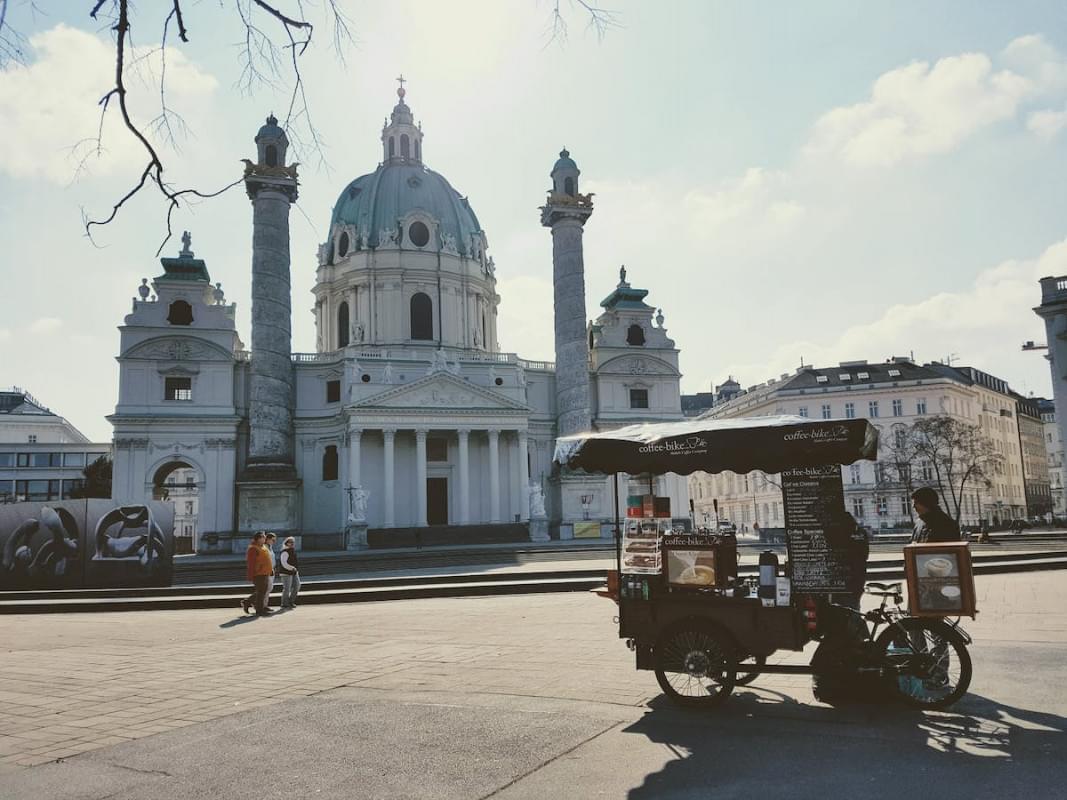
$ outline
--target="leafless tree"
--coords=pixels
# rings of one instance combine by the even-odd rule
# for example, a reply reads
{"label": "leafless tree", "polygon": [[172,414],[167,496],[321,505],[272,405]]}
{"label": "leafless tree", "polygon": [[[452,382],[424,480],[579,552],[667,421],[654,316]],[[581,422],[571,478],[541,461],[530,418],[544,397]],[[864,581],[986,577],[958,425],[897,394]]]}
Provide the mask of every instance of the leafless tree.
{"label": "leafless tree", "polygon": [[[205,20],[209,4],[172,0],[136,6],[128,0],[85,0],[89,16],[94,23],[104,23],[112,33],[115,51],[114,83],[100,96],[101,117],[96,137],[79,143],[74,148],[85,158],[102,151],[104,118],[110,113],[118,113],[126,133],[145,155],[145,164],[127,192],[115,201],[108,214],[84,217],[85,232],[91,242],[94,228],[113,222],[127,203],[147,187],[156,191],[165,205],[166,232],[156,255],[172,236],[173,211],[198,200],[215,197],[240,184],[242,179],[208,190],[178,186],[167,177],[158,142],[174,144],[187,128],[185,121],[166,101],[166,52],[174,34],[182,45],[189,43],[197,20]],[[243,39],[239,46],[241,70],[237,85],[249,94],[261,87],[289,86],[288,107],[282,123],[296,152],[325,164],[325,144],[313,120],[301,71],[301,59],[312,45],[317,23],[329,25],[334,52],[341,63],[354,39],[352,22],[341,7],[342,0],[217,0],[217,5],[240,20]],[[146,55],[159,53],[161,66],[158,77],[159,112],[145,125],[134,121],[142,116],[131,112],[126,79],[146,54],[136,55],[133,46],[134,22],[139,30],[160,30],[160,45]],[[563,41],[567,38],[566,3],[588,16],[589,26],[600,36],[619,23],[617,13],[596,6],[585,0],[555,0],[551,6],[550,39]],[[0,0],[0,67],[25,62],[27,41],[24,34],[12,25],[10,11],[15,5],[28,7],[33,14],[43,13],[32,0]]]}
{"label": "leafless tree", "polygon": [[932,470],[933,479],[930,483],[938,492],[946,509],[959,522],[965,492],[969,485],[988,488],[1004,459],[995,449],[992,441],[975,425],[944,414],[940,414],[919,419],[908,430],[908,451],[912,457],[909,474],[913,474],[917,463],[927,462]]}

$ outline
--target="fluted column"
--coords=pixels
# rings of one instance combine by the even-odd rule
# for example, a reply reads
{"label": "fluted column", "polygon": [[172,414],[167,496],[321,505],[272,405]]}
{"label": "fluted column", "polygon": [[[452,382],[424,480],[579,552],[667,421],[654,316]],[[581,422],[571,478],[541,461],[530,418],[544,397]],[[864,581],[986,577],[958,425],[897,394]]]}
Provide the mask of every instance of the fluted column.
{"label": "fluted column", "polygon": [[422,527],[427,526],[427,455],[426,448],[427,430],[415,430],[416,444],[416,475],[417,485],[416,489],[417,501],[417,512],[416,525]]}
{"label": "fluted column", "polygon": [[458,436],[459,484],[459,524],[470,524],[470,507],[469,503],[470,493],[469,458],[469,429],[460,429],[456,431]]}
{"label": "fluted column", "polygon": [[519,513],[521,521],[528,521],[529,517],[529,464],[527,432],[520,429],[517,434],[519,467],[518,471],[519,493]]}
{"label": "fluted column", "polygon": [[395,469],[394,465],[395,447],[395,429],[383,429],[384,468],[384,527],[395,527]]}
{"label": "fluted column", "polygon": [[499,449],[499,430],[487,430],[489,447],[490,496],[490,522],[495,523],[501,522],[500,513],[500,472]]}

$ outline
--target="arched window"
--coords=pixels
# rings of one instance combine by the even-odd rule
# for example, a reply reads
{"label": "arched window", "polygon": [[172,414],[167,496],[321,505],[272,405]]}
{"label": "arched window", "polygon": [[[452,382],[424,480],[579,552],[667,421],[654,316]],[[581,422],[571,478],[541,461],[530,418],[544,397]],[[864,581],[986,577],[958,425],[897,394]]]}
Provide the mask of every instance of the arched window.
{"label": "arched window", "polygon": [[338,239],[337,248],[337,253],[339,257],[343,257],[347,254],[350,244],[349,236],[347,232],[343,232]]}
{"label": "arched window", "polygon": [[409,137],[405,134],[402,134],[400,138],[400,145],[401,157],[405,158],[405,159],[409,157],[410,153]]}
{"label": "arched window", "polygon": [[433,310],[431,298],[424,293],[419,292],[412,296],[410,302],[410,317],[411,339],[428,341],[433,339]]}
{"label": "arched window", "polygon": [[634,324],[628,327],[626,340],[628,345],[637,346],[643,346],[645,343],[645,335],[641,326],[637,324]]}
{"label": "arched window", "polygon": [[349,310],[347,302],[341,302],[338,308],[337,316],[338,334],[338,343],[339,347],[346,347],[349,343],[350,337]]}
{"label": "arched window", "polygon": [[268,145],[265,149],[265,159],[266,165],[272,167],[277,166],[278,157],[276,145]]}
{"label": "arched window", "polygon": [[487,329],[485,316],[484,312],[481,317],[482,339],[483,346],[486,350],[490,350],[489,344],[487,338]]}
{"label": "arched window", "polygon": [[394,157],[395,153],[395,141],[394,137],[390,137],[388,144],[388,153],[390,158]]}
{"label": "arched window", "polygon": [[338,453],[336,445],[328,445],[325,449],[322,459],[322,481],[333,481],[338,480]]}
{"label": "arched window", "polygon": [[181,300],[176,300],[170,304],[167,320],[171,325],[190,325],[193,321],[192,308],[188,302]]}
{"label": "arched window", "polygon": [[574,179],[570,177],[566,177],[564,183],[564,193],[570,196],[574,196],[575,190]]}
{"label": "arched window", "polygon": [[421,152],[420,143],[417,138],[414,142],[414,151],[416,160],[421,160]]}

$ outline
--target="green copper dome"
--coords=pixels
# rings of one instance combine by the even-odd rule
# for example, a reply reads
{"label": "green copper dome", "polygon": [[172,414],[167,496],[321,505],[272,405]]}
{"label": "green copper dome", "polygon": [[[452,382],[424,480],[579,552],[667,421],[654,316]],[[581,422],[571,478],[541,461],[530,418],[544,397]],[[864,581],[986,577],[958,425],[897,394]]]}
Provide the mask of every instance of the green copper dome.
{"label": "green copper dome", "polygon": [[449,235],[462,255],[472,254],[472,237],[481,238],[481,226],[467,199],[459,194],[443,176],[417,163],[388,163],[378,167],[374,172],[355,179],[342,192],[334,206],[331,221],[331,234],[336,224],[356,225],[363,247],[378,247],[381,232],[388,229],[397,230],[402,220],[415,211],[422,212],[437,221],[437,242],[430,242],[429,249],[440,249]]}

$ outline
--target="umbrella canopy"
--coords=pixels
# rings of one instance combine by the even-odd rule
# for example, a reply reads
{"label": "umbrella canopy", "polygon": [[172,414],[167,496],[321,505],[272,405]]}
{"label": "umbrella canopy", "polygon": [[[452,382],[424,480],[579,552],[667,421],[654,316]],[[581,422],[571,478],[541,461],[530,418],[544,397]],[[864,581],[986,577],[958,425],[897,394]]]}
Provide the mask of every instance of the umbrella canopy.
{"label": "umbrella canopy", "polygon": [[863,459],[876,459],[879,431],[865,419],[814,420],[793,415],[720,420],[690,420],[667,423],[633,425],[605,432],[581,434],[560,438],[555,449],[555,461],[565,468],[603,473],[653,474],[732,471],[742,473],[754,470],[775,473],[794,468],[851,463]]}

